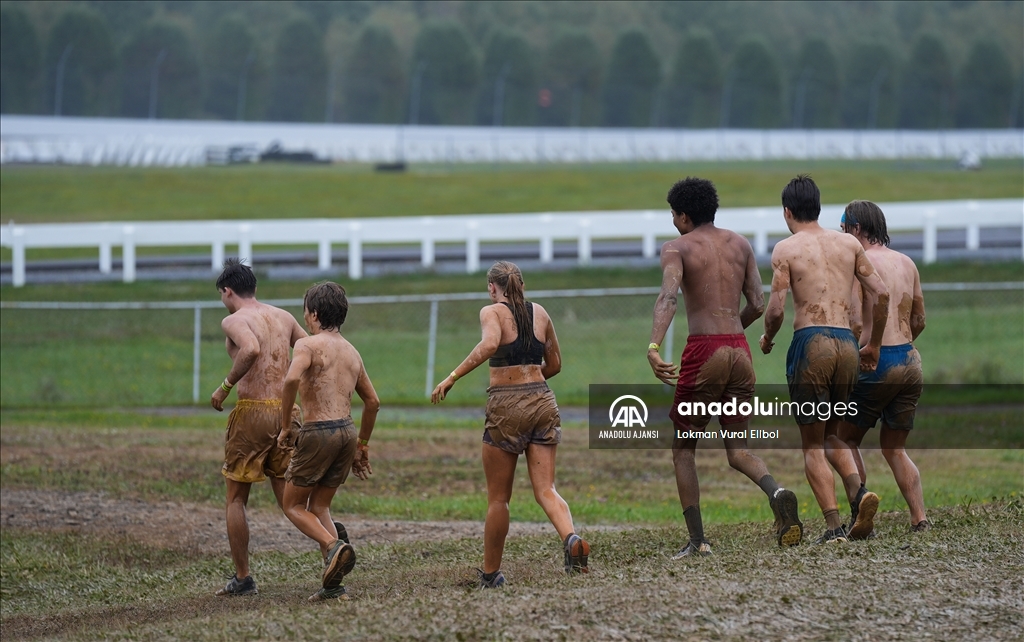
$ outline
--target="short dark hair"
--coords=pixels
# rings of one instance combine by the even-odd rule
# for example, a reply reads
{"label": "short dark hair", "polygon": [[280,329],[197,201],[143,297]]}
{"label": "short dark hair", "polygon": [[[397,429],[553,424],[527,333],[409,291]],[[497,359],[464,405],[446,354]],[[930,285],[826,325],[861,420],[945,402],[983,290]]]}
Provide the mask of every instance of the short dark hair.
{"label": "short dark hair", "polygon": [[346,319],[348,310],[348,303],[345,289],[339,284],[328,281],[324,281],[315,284],[306,291],[304,298],[304,307],[311,313],[315,313],[322,329],[327,330],[340,329]]}
{"label": "short dark hair", "polygon": [[820,191],[809,175],[801,174],[789,182],[782,192],[782,203],[785,208],[790,210],[796,220],[803,222],[815,221],[819,218],[821,207]]}
{"label": "short dark hair", "polygon": [[256,293],[257,280],[251,268],[236,258],[228,258],[223,265],[223,269],[216,282],[216,286],[219,291],[229,287],[239,296],[245,298],[251,297]]}
{"label": "short dark hair", "polygon": [[697,226],[713,222],[719,205],[719,201],[716,188],[710,180],[694,177],[688,177],[675,183],[670,189],[667,196],[667,200],[673,210],[678,214],[685,213],[693,222]]}
{"label": "short dark hair", "polygon": [[846,206],[844,213],[845,225],[850,226],[857,225],[871,243],[889,246],[890,242],[885,217],[879,206],[872,202],[863,200],[855,200]]}

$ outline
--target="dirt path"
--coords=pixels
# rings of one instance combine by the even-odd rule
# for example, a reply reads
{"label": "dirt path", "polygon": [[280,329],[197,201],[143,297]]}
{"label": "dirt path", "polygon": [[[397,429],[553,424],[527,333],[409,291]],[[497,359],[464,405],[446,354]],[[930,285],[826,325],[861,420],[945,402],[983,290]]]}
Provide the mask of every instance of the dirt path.
{"label": "dirt path", "polygon": [[[174,502],[148,502],[137,500],[112,498],[101,492],[62,493],[39,490],[3,490],[0,494],[0,523],[4,529],[11,527],[44,530],[71,530],[98,534],[107,533],[123,535],[145,544],[208,553],[226,553],[228,549],[223,510],[209,506]],[[483,522],[469,521],[430,522],[358,519],[339,515],[335,518],[343,521],[354,545],[483,537]],[[308,550],[312,543],[297,530],[279,510],[249,510],[250,551],[277,551],[294,552]],[[555,534],[551,524],[512,522],[508,536]],[[606,526],[590,530],[617,530]]]}

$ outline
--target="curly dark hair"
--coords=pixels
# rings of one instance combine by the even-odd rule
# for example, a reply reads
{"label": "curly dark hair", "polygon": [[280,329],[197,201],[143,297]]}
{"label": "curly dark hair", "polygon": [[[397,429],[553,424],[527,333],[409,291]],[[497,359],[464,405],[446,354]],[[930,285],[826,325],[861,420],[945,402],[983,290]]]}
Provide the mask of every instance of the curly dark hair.
{"label": "curly dark hair", "polygon": [[820,191],[809,175],[801,174],[789,182],[782,192],[781,198],[783,206],[791,212],[797,221],[804,222],[817,221],[819,217],[821,208]]}
{"label": "curly dark hair", "polygon": [[324,281],[315,284],[306,291],[304,298],[304,307],[311,313],[315,313],[320,324],[322,330],[339,330],[347,318],[348,303],[345,289],[339,284],[328,281]]}
{"label": "curly dark hair", "polygon": [[229,287],[237,295],[243,298],[251,298],[256,292],[257,280],[251,268],[243,263],[237,258],[227,258],[223,265],[223,269],[216,282],[216,286],[219,291]]}
{"label": "curly dark hair", "polygon": [[680,214],[685,213],[696,226],[713,222],[719,205],[719,201],[716,188],[710,180],[694,177],[688,177],[675,183],[668,192],[667,201],[675,213]]}

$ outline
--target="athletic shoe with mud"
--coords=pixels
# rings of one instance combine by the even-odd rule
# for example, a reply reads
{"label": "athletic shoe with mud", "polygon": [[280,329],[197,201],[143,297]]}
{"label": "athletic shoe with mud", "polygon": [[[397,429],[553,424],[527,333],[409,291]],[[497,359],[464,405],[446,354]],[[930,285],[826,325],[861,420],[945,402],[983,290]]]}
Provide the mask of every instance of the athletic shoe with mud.
{"label": "athletic shoe with mud", "polygon": [[710,556],[712,553],[711,546],[708,541],[704,540],[696,547],[693,542],[688,542],[687,545],[671,558],[673,561],[687,557],[695,557]]}
{"label": "athletic shoe with mud", "polygon": [[916,524],[911,526],[911,531],[917,533],[927,532],[933,528],[933,525],[927,520],[923,520]]}
{"label": "athletic shoe with mud", "polygon": [[216,596],[242,596],[259,594],[254,580],[250,575],[242,580],[237,579],[237,575],[233,575],[225,587],[216,591]]}
{"label": "athletic shoe with mud", "polygon": [[843,526],[841,526],[833,530],[827,530],[822,536],[815,540],[815,544],[842,543],[848,542],[847,535]]}
{"label": "athletic shoe with mud", "polygon": [[879,498],[875,493],[868,491],[862,484],[854,501],[851,505],[851,517],[848,535],[849,539],[858,540],[866,540],[874,528],[873,519],[879,505]]}
{"label": "athletic shoe with mud", "polygon": [[346,601],[350,599],[344,586],[339,586],[332,589],[322,588],[308,598],[308,602],[320,602],[334,599]]}
{"label": "athletic shoe with mud", "polygon": [[341,522],[335,521],[333,523],[336,529],[338,536],[338,538],[346,543],[351,543],[348,535],[347,530]]}
{"label": "athletic shoe with mud", "polygon": [[779,546],[795,546],[799,544],[802,538],[802,523],[799,519],[798,501],[794,492],[779,487],[770,501],[775,518],[777,539]]}
{"label": "athletic shoe with mud", "polygon": [[354,549],[350,544],[340,539],[335,542],[328,552],[322,577],[322,585],[324,589],[334,589],[340,586],[345,575],[351,572],[355,566],[356,558]]}
{"label": "athletic shoe with mud", "polygon": [[589,573],[588,562],[590,548],[587,542],[575,534],[570,534],[566,539],[564,543],[564,564],[565,572],[569,574],[584,573]]}
{"label": "athletic shoe with mud", "polygon": [[478,579],[477,587],[481,589],[492,589],[502,587],[506,582],[504,575],[500,570],[488,574],[483,572],[482,569],[477,569]]}

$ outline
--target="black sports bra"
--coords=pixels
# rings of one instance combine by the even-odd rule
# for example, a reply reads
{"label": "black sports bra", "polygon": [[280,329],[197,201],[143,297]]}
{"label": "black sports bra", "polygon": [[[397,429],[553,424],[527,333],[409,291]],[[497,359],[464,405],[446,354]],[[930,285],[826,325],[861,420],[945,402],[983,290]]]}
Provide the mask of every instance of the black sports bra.
{"label": "black sports bra", "polygon": [[[544,344],[533,334],[533,306],[532,302],[526,302],[530,315],[530,328],[517,328],[518,336],[513,342],[499,346],[489,361],[489,367],[502,367],[522,365],[541,365],[544,354]],[[533,340],[528,348],[525,346],[527,333],[533,336]],[[501,302],[505,305],[511,310],[511,306],[506,302]]]}

